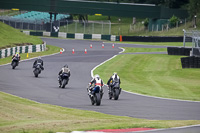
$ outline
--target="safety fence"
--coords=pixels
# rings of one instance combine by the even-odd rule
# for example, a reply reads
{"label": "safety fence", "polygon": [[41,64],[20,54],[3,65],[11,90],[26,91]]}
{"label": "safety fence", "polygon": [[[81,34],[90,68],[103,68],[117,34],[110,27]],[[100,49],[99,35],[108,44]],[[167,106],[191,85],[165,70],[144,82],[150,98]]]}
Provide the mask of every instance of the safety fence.
{"label": "safety fence", "polygon": [[183,46],[186,47],[192,47],[191,55],[193,56],[200,57],[200,31],[195,30],[191,31],[182,30],[184,31],[184,33]]}
{"label": "safety fence", "polygon": [[76,33],[75,34],[71,33],[57,32],[36,32],[28,31],[24,31],[22,32],[28,35],[41,36],[56,37],[64,38],[79,39],[85,39],[100,40],[118,41],[119,41],[119,36],[111,35],[94,34],[90,34]]}
{"label": "safety fence", "polygon": [[184,32],[183,43],[183,47],[167,47],[168,55],[176,55],[189,56],[187,57],[182,57],[181,60],[182,68],[200,68],[200,31],[189,31],[183,30]]}
{"label": "safety fence", "polygon": [[75,20],[63,19],[52,22],[47,22],[40,20],[34,19],[36,20],[22,19],[18,19],[7,16],[0,16],[0,21],[1,21],[6,24],[11,26],[14,28],[22,30],[44,31],[53,32],[59,32],[74,33],[93,34],[105,34],[110,35],[111,33],[111,22],[109,21],[81,21]]}
{"label": "safety fence", "polygon": [[3,58],[14,55],[16,52],[23,53],[29,53],[38,52],[45,51],[46,49],[46,42],[43,44],[34,45],[18,46],[10,48],[2,49],[0,51],[0,58]]}

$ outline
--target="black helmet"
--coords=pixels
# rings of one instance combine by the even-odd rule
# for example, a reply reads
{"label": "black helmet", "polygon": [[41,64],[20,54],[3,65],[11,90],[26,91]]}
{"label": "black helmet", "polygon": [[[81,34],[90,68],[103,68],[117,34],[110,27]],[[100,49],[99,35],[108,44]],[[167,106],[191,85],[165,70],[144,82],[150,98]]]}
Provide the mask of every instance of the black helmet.
{"label": "black helmet", "polygon": [[68,68],[68,67],[67,63],[66,65],[63,66],[67,68]]}

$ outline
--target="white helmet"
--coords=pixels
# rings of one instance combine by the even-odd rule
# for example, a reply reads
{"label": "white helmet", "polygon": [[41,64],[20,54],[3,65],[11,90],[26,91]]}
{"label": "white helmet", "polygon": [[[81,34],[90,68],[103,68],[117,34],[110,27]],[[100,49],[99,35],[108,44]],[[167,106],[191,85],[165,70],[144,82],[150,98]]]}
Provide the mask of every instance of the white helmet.
{"label": "white helmet", "polygon": [[97,74],[93,77],[98,78],[99,78],[101,77]]}

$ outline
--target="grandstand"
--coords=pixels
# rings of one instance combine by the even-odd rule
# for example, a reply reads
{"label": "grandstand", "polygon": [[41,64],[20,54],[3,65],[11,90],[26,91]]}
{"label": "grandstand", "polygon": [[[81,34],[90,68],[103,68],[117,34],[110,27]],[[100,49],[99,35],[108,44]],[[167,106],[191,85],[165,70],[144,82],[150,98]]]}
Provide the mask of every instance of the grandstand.
{"label": "grandstand", "polygon": [[[50,14],[46,12],[30,11],[32,12],[24,12],[26,13],[16,15],[11,17],[13,19],[19,20],[23,20],[23,22],[30,22],[45,23],[50,22]],[[61,20],[67,18],[68,18],[71,16],[67,14],[57,14],[56,19],[57,20]],[[54,18],[54,14],[52,17],[52,20],[56,20]]]}

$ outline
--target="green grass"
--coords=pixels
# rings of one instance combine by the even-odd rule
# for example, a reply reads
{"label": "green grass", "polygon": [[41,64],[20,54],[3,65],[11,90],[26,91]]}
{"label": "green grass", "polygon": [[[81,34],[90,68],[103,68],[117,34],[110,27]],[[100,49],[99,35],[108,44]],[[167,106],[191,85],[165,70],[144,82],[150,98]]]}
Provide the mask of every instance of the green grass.
{"label": "green grass", "polygon": [[[142,55],[119,55],[113,59],[107,62],[101,66],[97,68],[93,73],[99,73],[105,83],[112,74],[114,72],[118,72],[122,82],[121,87],[125,90],[132,92],[153,96],[176,99],[191,100],[196,101],[200,101],[200,76],[199,78],[200,73],[199,69],[182,69],[180,60],[181,56],[158,55],[154,54],[150,55],[140,54]],[[139,51],[132,48],[128,51]],[[150,51],[147,49],[142,49],[145,51]],[[126,50],[128,49],[130,48],[126,48]]]}
{"label": "green grass", "polygon": [[4,133],[19,133],[23,132],[30,133],[35,133],[35,132],[39,133],[70,132],[76,130],[83,131],[87,130],[102,129],[109,129],[132,128],[143,127],[156,128],[166,128],[182,126],[200,124],[200,120],[153,120],[139,119],[128,117],[109,115],[92,111],[84,111],[75,109],[71,109],[58,106],[37,103],[32,101],[14,96],[6,93],[0,92],[0,131]]}
{"label": "green grass", "polygon": [[122,47],[125,49],[124,53],[129,53],[142,52],[167,52],[167,49],[165,48],[132,48]]}
{"label": "green grass", "polygon": [[126,42],[124,41],[120,42],[116,42],[108,41],[108,44],[110,42],[111,43],[115,43],[130,44],[139,44],[148,45],[152,45],[167,46],[183,46],[183,42]]}
{"label": "green grass", "polygon": [[[47,46],[47,50],[43,52],[38,52],[30,53],[28,54],[28,58],[27,57],[27,53],[20,54],[21,58],[21,60],[27,59],[40,56],[49,55],[49,54],[58,53],[60,50],[60,48],[56,46],[48,45]],[[0,65],[4,64],[11,63],[11,56],[8,57],[0,59]]]}
{"label": "green grass", "polygon": [[0,23],[0,41],[1,39],[0,44],[0,49],[2,48],[9,47],[13,47],[19,44],[31,44],[29,43],[34,44],[42,44],[42,40],[40,38],[33,36],[29,36],[25,34],[20,32],[20,31],[13,28],[1,22]]}

